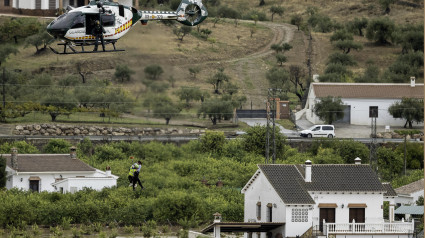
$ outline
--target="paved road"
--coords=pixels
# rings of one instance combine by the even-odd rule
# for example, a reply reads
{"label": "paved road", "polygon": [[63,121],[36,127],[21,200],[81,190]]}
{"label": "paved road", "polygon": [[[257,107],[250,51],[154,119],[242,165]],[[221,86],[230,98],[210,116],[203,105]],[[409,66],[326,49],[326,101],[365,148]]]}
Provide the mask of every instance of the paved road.
{"label": "paved road", "polygon": [[[335,124],[335,130],[336,138],[345,138],[362,139],[366,139],[370,138],[371,130],[371,126],[365,126],[345,124],[339,124]],[[299,119],[301,120],[297,120],[296,125],[299,130],[288,130],[277,124],[281,130],[280,131],[288,137],[295,137],[299,136],[299,131],[310,128],[313,124],[304,118]],[[267,120],[263,118],[257,119],[239,118],[239,121],[246,122],[249,126],[260,125],[267,125]],[[377,126],[377,132],[385,132],[385,126]],[[391,127],[391,131],[399,129],[404,129],[401,127],[397,128]]]}

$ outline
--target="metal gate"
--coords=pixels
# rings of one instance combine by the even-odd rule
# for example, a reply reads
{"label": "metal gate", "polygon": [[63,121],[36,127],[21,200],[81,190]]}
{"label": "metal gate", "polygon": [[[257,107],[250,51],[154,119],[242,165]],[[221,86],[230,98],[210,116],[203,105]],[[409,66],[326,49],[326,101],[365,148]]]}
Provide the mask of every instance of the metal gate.
{"label": "metal gate", "polygon": [[238,118],[267,118],[267,115],[266,110],[243,110],[237,109],[236,112]]}

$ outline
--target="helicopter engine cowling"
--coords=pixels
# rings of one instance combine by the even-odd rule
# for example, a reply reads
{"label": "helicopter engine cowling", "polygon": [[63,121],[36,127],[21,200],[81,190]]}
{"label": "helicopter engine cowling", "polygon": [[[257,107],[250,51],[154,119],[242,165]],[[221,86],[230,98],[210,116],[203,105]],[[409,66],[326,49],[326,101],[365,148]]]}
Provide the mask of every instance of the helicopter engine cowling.
{"label": "helicopter engine cowling", "polygon": [[177,21],[185,25],[192,26],[198,25],[199,24],[208,17],[208,13],[204,5],[203,5],[201,0],[183,0],[176,11],[176,12],[178,16]]}

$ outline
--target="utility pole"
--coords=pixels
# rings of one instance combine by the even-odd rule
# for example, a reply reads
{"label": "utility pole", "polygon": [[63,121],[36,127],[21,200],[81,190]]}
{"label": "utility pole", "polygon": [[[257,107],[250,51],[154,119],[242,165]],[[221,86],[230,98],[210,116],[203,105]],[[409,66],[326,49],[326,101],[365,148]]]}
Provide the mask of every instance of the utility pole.
{"label": "utility pole", "polygon": [[5,93],[5,83],[6,79],[5,74],[5,68],[3,68],[3,72],[2,83],[2,89],[3,105],[3,111],[5,107],[5,100],[6,102]]}
{"label": "utility pole", "polygon": [[[377,153],[377,141],[376,136],[377,138],[376,125],[376,121],[377,115],[371,117],[371,133],[370,152],[370,165],[375,172],[377,172],[378,168]],[[374,113],[373,115],[375,115]]]}
{"label": "utility pole", "polygon": [[[273,150],[272,155],[272,163],[273,165],[276,161],[276,146],[275,129],[276,105],[277,97],[276,93],[281,91],[281,89],[272,88],[268,89],[268,90],[267,111],[266,109],[267,117],[267,128],[266,135],[267,133],[266,144],[266,163],[269,163],[270,159],[270,131],[272,131],[272,146]],[[272,124],[272,128],[270,128],[270,124]]]}

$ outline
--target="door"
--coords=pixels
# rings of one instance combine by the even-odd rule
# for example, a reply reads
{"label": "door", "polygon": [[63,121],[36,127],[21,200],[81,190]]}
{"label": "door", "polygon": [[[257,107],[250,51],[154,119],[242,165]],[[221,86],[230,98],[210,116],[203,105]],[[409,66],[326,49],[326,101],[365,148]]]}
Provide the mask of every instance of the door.
{"label": "door", "polygon": [[39,192],[39,180],[32,180],[28,181],[30,182],[30,190],[34,192]]}
{"label": "door", "polygon": [[[358,223],[364,223],[365,221],[365,208],[350,208],[349,211],[349,223],[352,223],[354,218],[354,220],[356,224],[354,230],[357,232],[364,232],[365,228],[365,225],[363,224],[357,224]],[[351,226],[350,229],[353,229]]]}
{"label": "door", "polygon": [[41,0],[36,0],[35,3],[35,9],[41,9]]}
{"label": "door", "polygon": [[364,223],[365,221],[365,208],[350,208],[349,211],[349,222],[352,223],[354,218],[355,222],[356,223]]}
{"label": "door", "polygon": [[316,126],[312,131],[313,138],[314,137],[323,137],[324,135],[323,130],[322,132],[322,127],[320,126]]}
{"label": "door", "polygon": [[328,223],[335,223],[335,208],[320,208],[319,223],[319,228],[323,233],[323,220],[325,220],[327,224]]}
{"label": "door", "polygon": [[344,117],[341,119],[334,122],[336,123],[341,123],[350,124],[351,122],[351,105],[346,105],[343,112],[344,112]]}
{"label": "door", "polygon": [[83,0],[77,0],[77,7],[80,7],[85,5],[85,1]]}

